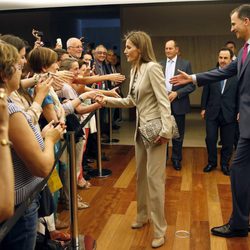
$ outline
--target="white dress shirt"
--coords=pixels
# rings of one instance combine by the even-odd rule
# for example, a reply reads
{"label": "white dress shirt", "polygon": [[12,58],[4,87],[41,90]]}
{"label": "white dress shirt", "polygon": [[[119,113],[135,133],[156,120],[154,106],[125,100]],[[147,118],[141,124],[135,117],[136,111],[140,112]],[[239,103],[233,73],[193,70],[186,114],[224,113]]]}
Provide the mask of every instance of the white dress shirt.
{"label": "white dress shirt", "polygon": [[172,85],[169,81],[174,75],[176,64],[177,56],[176,56],[172,59],[167,58],[166,62],[165,77],[166,87],[168,92],[171,92],[172,90]]}

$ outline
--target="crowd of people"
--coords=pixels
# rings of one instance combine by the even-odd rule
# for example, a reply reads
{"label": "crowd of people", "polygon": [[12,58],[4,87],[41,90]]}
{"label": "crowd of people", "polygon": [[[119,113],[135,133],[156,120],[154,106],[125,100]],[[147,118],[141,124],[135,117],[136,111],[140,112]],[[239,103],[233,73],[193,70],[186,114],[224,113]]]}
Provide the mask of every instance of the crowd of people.
{"label": "crowd of people", "polygon": [[[82,55],[82,40],[75,38],[70,38],[67,43],[67,50],[60,48],[48,48],[41,45],[41,41],[35,43],[34,47],[26,55],[27,45],[20,37],[8,34],[0,36],[1,78],[0,95],[1,113],[1,186],[5,191],[1,198],[1,222],[12,216],[15,210],[27,199],[38,184],[50,173],[57,154],[61,147],[66,129],[67,116],[72,113],[81,124],[90,112],[99,109],[101,105],[91,100],[97,93],[117,97],[120,95],[116,92],[117,86],[126,78],[119,73],[108,71],[102,75],[98,75],[95,70],[95,62],[91,66],[89,59],[94,61],[94,55],[88,54]],[[39,204],[41,200],[39,194],[32,202],[21,217],[1,243],[1,249],[34,249],[36,241],[37,228],[44,231],[41,221],[38,217]],[[57,171],[60,175],[63,186],[62,190],[53,192],[54,211],[44,218],[50,233],[51,238],[63,241],[70,240],[70,234],[56,230],[69,227],[68,223],[64,223],[57,218],[57,205],[59,201],[63,203],[63,208],[69,209],[69,182],[67,154],[66,149],[56,166]],[[86,152],[89,134],[96,133],[95,116],[83,127],[81,135],[76,141],[76,148],[77,188],[86,189],[91,187],[87,173],[92,168],[87,163]],[[78,209],[84,209],[89,207],[88,203],[84,202],[82,197],[78,195]],[[110,81],[113,85],[106,88],[99,87],[103,81]],[[92,157],[96,155],[96,146],[93,150]],[[111,64],[107,62],[106,66],[111,68]]]}
{"label": "crowd of people", "polygon": [[[244,48],[239,51],[238,58],[234,53],[235,44],[229,40],[218,53],[218,63],[215,69],[205,73],[193,74],[190,62],[181,58],[179,45],[173,40],[166,41],[165,48],[166,60],[157,64],[150,36],[142,31],[131,31],[125,37],[126,43],[124,53],[131,66],[129,90],[126,97],[122,96],[119,86],[126,78],[120,72],[118,57],[113,50],[109,50],[103,45],[99,45],[90,53],[83,53],[83,41],[74,37],[68,39],[65,51],[60,43],[54,48],[41,47],[41,40],[37,41],[34,47],[26,54],[27,44],[19,37],[12,35],[0,35],[0,152],[1,156],[0,185],[2,192],[0,199],[0,223],[13,216],[14,212],[29,196],[38,184],[51,172],[56,156],[62,145],[67,128],[66,124],[68,116],[73,114],[79,122],[83,122],[91,111],[101,109],[101,131],[107,136],[109,132],[106,107],[118,108],[136,108],[135,150],[137,179],[137,215],[131,229],[140,229],[151,220],[153,225],[153,234],[152,247],[156,248],[164,245],[167,226],[165,215],[165,168],[168,155],[168,143],[172,139],[172,157],[173,169],[181,171],[182,147],[185,131],[185,116],[190,110],[189,94],[195,90],[194,82],[200,86],[204,85],[201,104],[201,115],[206,121],[206,141],[208,156],[208,163],[202,171],[209,172],[217,167],[217,153],[218,129],[220,129],[221,151],[221,169],[224,175],[230,175],[233,195],[233,211],[229,222],[223,226],[212,228],[212,234],[223,237],[244,237],[248,235],[249,219],[249,130],[249,92],[248,88],[250,69],[250,5],[246,3],[231,12],[231,31],[236,33],[237,38],[245,39]],[[0,244],[1,249],[35,249],[37,229],[41,228],[42,221],[38,217],[40,195],[37,195]],[[68,226],[59,220],[56,213],[58,201],[62,202],[65,209],[69,209],[69,170],[66,150],[56,165],[57,171],[60,175],[63,186],[62,190],[53,192],[54,211],[44,217],[52,239],[65,241],[70,240],[70,235],[57,230]],[[77,187],[83,189],[92,187],[87,172],[92,169],[88,164],[87,150],[93,148],[92,155],[96,155],[95,140],[96,124],[94,115],[84,127],[81,134],[76,138],[76,171]],[[149,146],[145,142],[145,138],[140,129],[156,120],[160,120],[159,132]],[[90,207],[79,194],[77,204],[79,210]],[[173,138],[173,121],[171,115],[173,115],[179,131],[179,138]],[[231,167],[229,167],[234,144],[236,144],[236,153]],[[113,115],[113,119],[121,117],[119,109]],[[237,131],[239,121],[239,133]]]}

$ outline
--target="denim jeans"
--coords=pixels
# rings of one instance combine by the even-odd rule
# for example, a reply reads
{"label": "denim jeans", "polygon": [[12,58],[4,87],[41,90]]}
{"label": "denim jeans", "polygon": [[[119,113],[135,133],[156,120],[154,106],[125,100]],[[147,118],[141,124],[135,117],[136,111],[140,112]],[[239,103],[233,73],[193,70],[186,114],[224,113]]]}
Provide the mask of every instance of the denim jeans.
{"label": "denim jeans", "polygon": [[38,198],[35,198],[30,205],[26,210],[24,214],[17,222],[6,236],[2,242],[0,246],[0,250],[33,250],[35,247],[37,231],[38,213],[37,213],[39,206],[39,202]]}

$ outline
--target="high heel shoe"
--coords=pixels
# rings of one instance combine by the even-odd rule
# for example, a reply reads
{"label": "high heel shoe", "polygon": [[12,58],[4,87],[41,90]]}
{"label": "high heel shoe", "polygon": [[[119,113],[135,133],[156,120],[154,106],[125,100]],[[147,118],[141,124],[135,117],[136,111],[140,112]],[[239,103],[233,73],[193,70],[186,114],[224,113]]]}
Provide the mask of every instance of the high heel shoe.
{"label": "high heel shoe", "polygon": [[165,241],[165,237],[162,237],[158,238],[154,238],[152,242],[152,248],[157,248],[162,246],[163,244],[164,246]]}
{"label": "high heel shoe", "polygon": [[139,229],[143,227],[145,224],[146,226],[146,222],[142,223],[144,222],[134,222],[131,224],[131,228],[134,229]]}

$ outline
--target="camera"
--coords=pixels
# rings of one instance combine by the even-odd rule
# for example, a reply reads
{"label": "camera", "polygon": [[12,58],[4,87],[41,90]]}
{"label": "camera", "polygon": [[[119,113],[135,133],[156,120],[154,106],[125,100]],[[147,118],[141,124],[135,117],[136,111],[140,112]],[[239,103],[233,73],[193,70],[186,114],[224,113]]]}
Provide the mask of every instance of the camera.
{"label": "camera", "polygon": [[34,29],[32,30],[32,34],[37,40],[41,41],[41,37],[43,37],[43,33],[44,32],[40,31]]}
{"label": "camera", "polygon": [[36,31],[36,35],[40,37],[44,37],[42,36],[44,35],[42,31]]}

